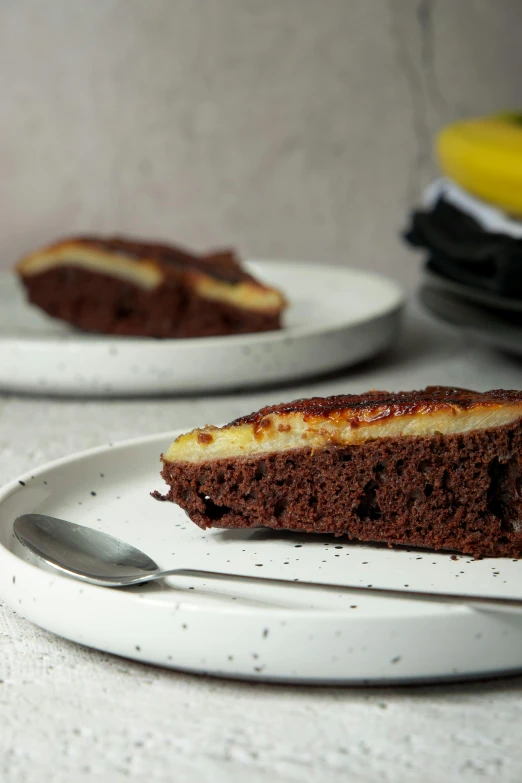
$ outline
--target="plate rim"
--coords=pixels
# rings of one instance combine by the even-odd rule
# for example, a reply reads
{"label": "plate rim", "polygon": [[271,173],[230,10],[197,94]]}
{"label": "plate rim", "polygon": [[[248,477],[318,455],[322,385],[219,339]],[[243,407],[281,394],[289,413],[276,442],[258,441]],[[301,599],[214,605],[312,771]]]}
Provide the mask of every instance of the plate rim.
{"label": "plate rim", "polygon": [[[497,336],[518,339],[522,334],[522,324],[518,325],[503,321],[502,317],[490,312],[488,309],[473,301],[461,298],[458,294],[449,291],[440,286],[427,282],[419,287],[417,295],[422,305],[432,317],[453,328],[462,330],[467,333],[474,334],[498,346],[504,348],[496,338]],[[432,293],[444,299],[456,300],[460,308],[466,308],[468,312],[473,310],[473,316],[479,317],[484,321],[483,325],[469,322],[467,313],[458,318],[452,318],[440,312],[426,302],[424,296],[425,292]]]}
{"label": "plate rim", "polygon": [[434,270],[424,268],[422,272],[423,281],[426,285],[435,286],[439,288],[450,295],[461,297],[473,305],[487,309],[493,308],[507,312],[522,312],[522,299],[516,299],[505,297],[499,294],[478,288],[462,282],[452,280],[438,273]]}

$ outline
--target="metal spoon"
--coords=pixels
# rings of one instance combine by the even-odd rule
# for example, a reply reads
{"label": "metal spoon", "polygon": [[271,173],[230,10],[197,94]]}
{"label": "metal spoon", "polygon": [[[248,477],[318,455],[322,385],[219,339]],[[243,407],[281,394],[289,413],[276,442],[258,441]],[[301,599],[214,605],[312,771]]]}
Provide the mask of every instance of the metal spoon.
{"label": "metal spoon", "polygon": [[[40,514],[24,514],[15,520],[13,529],[18,540],[33,553],[55,568],[73,577],[96,585],[108,587],[123,587],[139,584],[173,575],[244,580],[259,580],[277,584],[296,585],[296,581],[259,576],[241,576],[231,573],[189,568],[162,569],[146,554],[129,544],[108,534],[64,520]],[[297,584],[378,595],[385,597],[405,598],[415,600],[468,604],[478,607],[522,612],[522,599],[447,593],[436,593],[345,584],[341,585],[307,580]]]}

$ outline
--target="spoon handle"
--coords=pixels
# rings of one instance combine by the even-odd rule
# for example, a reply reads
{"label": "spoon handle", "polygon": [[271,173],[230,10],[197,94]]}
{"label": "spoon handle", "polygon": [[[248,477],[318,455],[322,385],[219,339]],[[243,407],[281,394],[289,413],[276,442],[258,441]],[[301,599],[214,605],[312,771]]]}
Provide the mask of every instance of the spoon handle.
{"label": "spoon handle", "polygon": [[505,597],[471,595],[459,593],[437,593],[426,591],[399,589],[348,584],[338,584],[314,581],[289,580],[262,576],[241,575],[224,572],[185,568],[177,568],[155,573],[155,578],[170,576],[193,576],[199,578],[219,579],[224,578],[243,581],[260,580],[275,584],[294,585],[319,587],[375,595],[385,597],[399,598],[440,603],[448,603],[470,605],[476,608],[504,610],[518,613],[522,613],[522,599]]}

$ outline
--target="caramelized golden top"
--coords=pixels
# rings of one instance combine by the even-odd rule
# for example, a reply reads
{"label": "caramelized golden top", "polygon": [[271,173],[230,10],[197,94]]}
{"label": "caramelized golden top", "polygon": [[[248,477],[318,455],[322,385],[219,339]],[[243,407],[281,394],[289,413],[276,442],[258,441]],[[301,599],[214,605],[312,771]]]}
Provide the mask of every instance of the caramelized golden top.
{"label": "caramelized golden top", "polygon": [[[199,256],[177,246],[136,240],[119,237],[105,238],[86,236],[73,240],[75,244],[90,248],[94,248],[107,253],[122,253],[137,261],[141,259],[151,259],[164,266],[167,273],[173,270],[199,272],[229,283],[252,282],[266,289],[242,268],[239,259],[234,251],[230,249],[219,250]],[[71,239],[64,242],[70,243]]]}
{"label": "caramelized golden top", "polygon": [[522,418],[522,392],[498,390],[483,393],[444,387],[429,387],[421,391],[391,393],[382,391],[372,391],[363,395],[343,395],[326,398],[314,398],[266,407],[257,412],[241,418],[222,428],[208,426],[181,436],[171,445],[164,457],[165,461],[186,461],[193,462],[291,450],[306,447],[315,449],[330,446],[357,445],[380,438],[443,435],[455,434],[505,425]]}
{"label": "caramelized golden top", "polygon": [[406,392],[392,392],[372,390],[363,394],[355,395],[339,395],[322,398],[317,397],[269,406],[232,422],[230,427],[249,423],[256,424],[270,414],[285,415],[293,413],[299,413],[304,420],[321,418],[330,419],[342,418],[351,420],[353,427],[356,423],[375,421],[393,417],[417,414],[425,415],[437,411],[465,411],[477,406],[522,403],[522,391],[494,390],[482,393],[465,389],[440,386],[430,386],[423,390]]}

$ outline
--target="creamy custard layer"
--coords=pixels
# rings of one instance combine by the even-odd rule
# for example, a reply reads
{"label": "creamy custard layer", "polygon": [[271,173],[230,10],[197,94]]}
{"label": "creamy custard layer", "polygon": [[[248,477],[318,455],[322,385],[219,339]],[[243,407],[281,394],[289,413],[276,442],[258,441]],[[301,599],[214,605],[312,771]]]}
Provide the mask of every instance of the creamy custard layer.
{"label": "creamy custard layer", "polygon": [[372,440],[384,438],[458,434],[510,424],[522,417],[522,401],[513,403],[491,403],[477,404],[470,408],[462,408],[450,405],[435,410],[423,412],[394,411],[390,416],[388,407],[376,406],[356,412],[352,409],[336,410],[327,416],[315,415],[292,411],[287,413],[270,413],[253,421],[246,421],[220,428],[208,426],[177,437],[163,457],[166,462],[197,462],[216,459],[232,458],[292,450],[305,447],[322,448],[332,445],[360,445]]}
{"label": "creamy custard layer", "polygon": [[158,286],[164,279],[164,275],[159,267],[151,260],[135,260],[127,254],[114,252],[108,257],[97,250],[71,243],[65,244],[48,251],[39,251],[22,259],[17,268],[22,276],[35,276],[55,268],[67,266],[79,268],[101,274],[105,274],[134,284],[147,289],[152,289]]}
{"label": "creamy custard layer", "polygon": [[222,281],[216,280],[210,277],[201,275],[194,282],[194,288],[201,297],[214,301],[220,301],[237,307],[266,312],[271,311],[277,312],[285,306],[285,299],[278,291],[260,286],[247,282],[242,282],[232,285]]}

